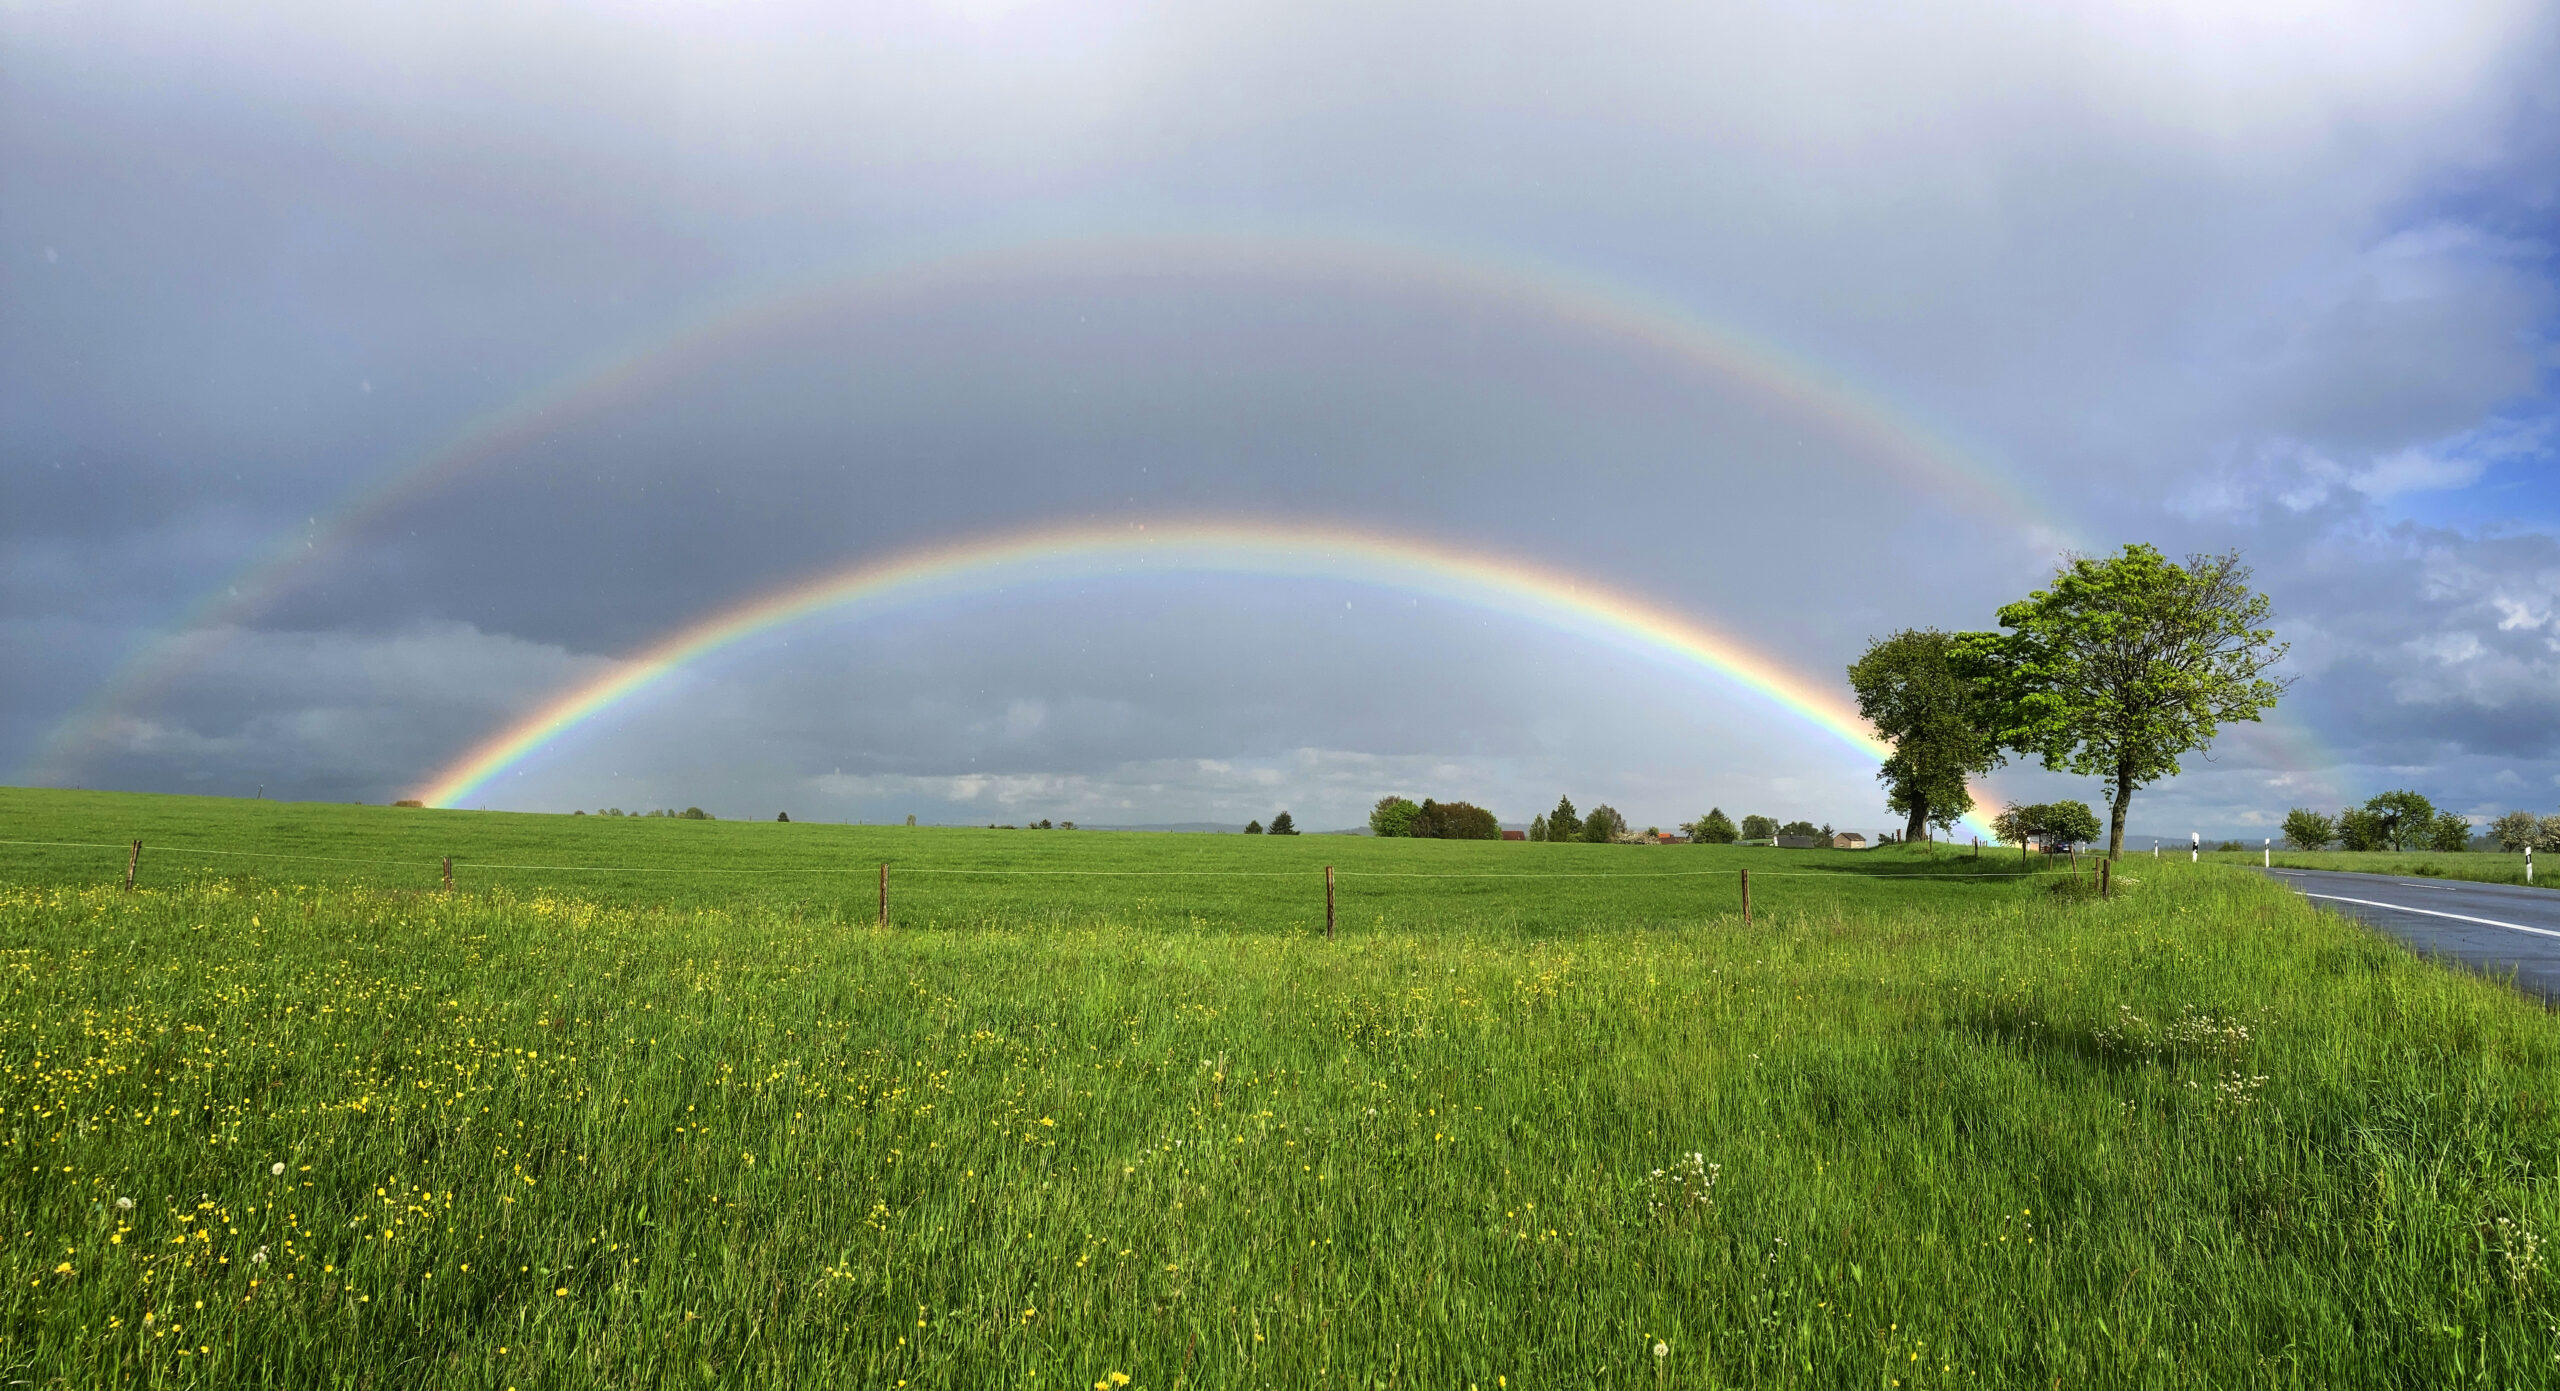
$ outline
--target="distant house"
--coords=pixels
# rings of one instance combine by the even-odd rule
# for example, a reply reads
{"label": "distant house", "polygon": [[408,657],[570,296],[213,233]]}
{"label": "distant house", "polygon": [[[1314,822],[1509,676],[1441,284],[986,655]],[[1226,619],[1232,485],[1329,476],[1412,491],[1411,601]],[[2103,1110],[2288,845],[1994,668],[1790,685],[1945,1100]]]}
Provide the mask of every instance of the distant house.
{"label": "distant house", "polygon": [[1832,848],[1858,850],[1868,848],[1868,842],[1861,833],[1849,832],[1842,832],[1835,835],[1832,840]]}
{"label": "distant house", "polygon": [[1525,841],[1526,837],[1525,831],[1517,830],[1503,830],[1500,838],[1505,841]]}

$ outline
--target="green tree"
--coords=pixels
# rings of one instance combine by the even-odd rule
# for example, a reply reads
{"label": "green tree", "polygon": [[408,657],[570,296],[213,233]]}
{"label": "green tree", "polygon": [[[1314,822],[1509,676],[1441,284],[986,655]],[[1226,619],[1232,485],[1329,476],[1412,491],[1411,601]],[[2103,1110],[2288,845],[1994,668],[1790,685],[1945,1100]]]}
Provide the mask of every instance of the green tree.
{"label": "green tree", "polygon": [[2290,845],[2303,850],[2320,850],[2337,838],[2337,826],[2334,818],[2307,808],[2293,808],[2286,814],[2281,829]]}
{"label": "green tree", "polygon": [[2036,808],[2041,831],[2050,843],[2067,847],[2094,842],[2102,830],[2095,812],[2084,802],[2073,800],[2044,804]]}
{"label": "green tree", "polygon": [[1269,825],[1267,833],[1276,836],[1291,836],[1299,834],[1295,826],[1291,813],[1285,809],[1277,812]]}
{"label": "green tree", "polygon": [[1445,803],[1425,799],[1406,833],[1420,838],[1500,840],[1501,834],[1498,818],[1489,811],[1462,801]]}
{"label": "green tree", "polygon": [[2006,807],[1991,820],[1991,828],[1996,839],[2003,843],[2023,847],[2040,833],[2041,828],[2036,816],[2043,808],[2030,804]]}
{"label": "green tree", "polygon": [[2377,818],[2383,844],[2395,851],[2419,848],[2431,840],[2436,811],[2429,799],[2412,790],[2402,789],[2376,795],[2365,804],[2365,811]]}
{"label": "green tree", "polygon": [[1777,829],[1776,835],[1780,837],[1792,838],[1823,839],[1822,830],[1808,821],[1798,820],[1789,822]]}
{"label": "green tree", "polygon": [[1778,832],[1778,824],[1774,818],[1757,814],[1746,814],[1740,828],[1741,840],[1764,841],[1774,839]]}
{"label": "green tree", "polygon": [[2528,848],[2538,848],[2539,820],[2532,812],[2516,810],[2498,818],[2489,828],[2502,849],[2510,853],[2521,853]]}
{"label": "green tree", "polygon": [[2388,829],[2380,815],[2365,808],[2351,807],[2342,810],[2337,821],[2341,848],[2350,851],[2374,851],[2386,848],[2389,842]]}
{"label": "green tree", "polygon": [[2427,833],[2431,848],[2439,852],[2456,853],[2469,851],[2473,828],[2468,817],[2456,812],[2446,810],[2437,812]]}
{"label": "green tree", "polygon": [[1906,629],[1874,642],[1847,673],[1861,713],[1893,749],[1876,776],[1888,786],[1888,805],[1906,818],[1905,838],[1921,839],[1930,825],[1951,829],[1974,805],[1967,780],[1988,770],[1999,758],[1992,710],[1986,707],[1991,688],[1973,679],[1959,653],[1955,636],[1932,629]]}
{"label": "green tree", "polygon": [[1738,832],[1735,823],[1720,807],[1715,807],[1702,817],[1682,828],[1694,843],[1711,844],[1731,844],[1738,838]]}
{"label": "green tree", "polygon": [[1264,834],[1264,827],[1258,819],[1249,820],[1242,833],[1249,835],[1259,835]]}
{"label": "green tree", "polygon": [[2000,746],[2039,755],[2048,769],[2104,777],[2110,806],[2108,855],[2120,855],[2129,803],[2136,790],[2180,771],[2180,755],[2208,748],[2223,722],[2257,720],[2278,701],[2286,683],[2266,674],[2287,652],[2266,624],[2270,601],[2249,588],[2251,573],[2236,553],[2192,556],[2181,566],[2148,545],[2130,544],[2110,558],[2075,557],[2057,571],[2051,586],[1998,611],[2004,634],[1958,635],[1956,660],[1981,684]]}
{"label": "green tree", "polygon": [[1526,835],[1527,840],[1534,842],[1545,842],[1549,837],[1548,819],[1543,813],[1533,817]]}
{"label": "green tree", "polygon": [[1382,837],[1400,837],[1413,835],[1412,824],[1421,811],[1419,805],[1399,795],[1389,795],[1378,800],[1369,816],[1369,824],[1373,834]]}
{"label": "green tree", "polygon": [[1578,839],[1592,843],[1611,843],[1627,830],[1623,817],[1607,804],[1596,805],[1582,821]]}
{"label": "green tree", "polygon": [[1552,841],[1572,841],[1580,839],[1584,824],[1568,797],[1560,797],[1558,805],[1547,815],[1548,839]]}

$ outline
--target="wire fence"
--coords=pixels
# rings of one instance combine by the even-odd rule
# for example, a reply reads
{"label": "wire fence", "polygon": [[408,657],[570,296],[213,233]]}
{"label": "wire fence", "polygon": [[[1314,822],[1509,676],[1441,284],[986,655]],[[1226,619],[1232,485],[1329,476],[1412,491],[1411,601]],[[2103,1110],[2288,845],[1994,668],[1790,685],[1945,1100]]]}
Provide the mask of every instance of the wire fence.
{"label": "wire fence", "polygon": [[[985,866],[928,866],[884,861],[899,874],[998,877],[1212,878],[1302,878],[1321,869],[1255,870],[1220,868],[1064,869]],[[620,874],[727,875],[842,875],[846,867],[840,860],[750,867],[543,864],[445,857],[453,866],[485,870]],[[1696,879],[1730,877],[1736,869],[1616,871],[1409,871],[1350,868],[1333,871],[1342,878],[1441,880],[1623,880],[1657,878]],[[1948,872],[1899,870],[1875,873],[1845,868],[1836,870],[1747,870],[1759,878],[1781,878],[1958,880],[2032,877],[2053,871],[2040,869]],[[288,862],[418,868],[421,862],[413,858],[319,856],[280,851],[220,849],[152,842],[151,853],[276,860]],[[0,839],[0,846],[128,851],[141,843],[55,841]]]}

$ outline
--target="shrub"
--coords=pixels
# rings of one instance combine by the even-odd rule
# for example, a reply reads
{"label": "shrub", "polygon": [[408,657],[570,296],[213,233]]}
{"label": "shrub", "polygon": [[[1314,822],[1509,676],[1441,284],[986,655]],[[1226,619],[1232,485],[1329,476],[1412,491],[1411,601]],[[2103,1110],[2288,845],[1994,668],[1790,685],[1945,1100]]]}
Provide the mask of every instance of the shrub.
{"label": "shrub", "polygon": [[1623,816],[1605,803],[1594,807],[1590,813],[1582,819],[1579,839],[1592,843],[1612,843],[1627,829]]}
{"label": "shrub", "polygon": [[1243,833],[1249,835],[1259,835],[1264,834],[1264,828],[1261,822],[1257,820],[1249,820],[1244,829]]}
{"label": "shrub", "polygon": [[423,803],[420,799],[410,798],[405,798],[394,801],[391,805],[396,808],[423,808]]}

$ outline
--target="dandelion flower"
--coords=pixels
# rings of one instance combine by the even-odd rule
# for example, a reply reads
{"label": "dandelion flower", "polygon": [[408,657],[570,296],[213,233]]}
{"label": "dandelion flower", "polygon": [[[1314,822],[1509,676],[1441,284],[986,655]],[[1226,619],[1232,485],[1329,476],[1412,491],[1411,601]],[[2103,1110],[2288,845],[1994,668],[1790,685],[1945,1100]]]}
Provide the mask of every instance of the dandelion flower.
{"label": "dandelion flower", "polygon": [[1658,1359],[1667,1357],[1668,1350],[1667,1343],[1657,1340],[1653,1346],[1653,1355]]}
{"label": "dandelion flower", "polygon": [[286,1165],[280,1161],[271,1164],[270,1170],[271,1176],[282,1176],[286,1170]]}
{"label": "dandelion flower", "polygon": [[119,1197],[114,1205],[121,1211],[131,1211],[135,1206],[134,1200],[129,1197]]}

